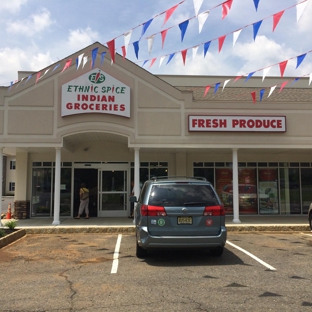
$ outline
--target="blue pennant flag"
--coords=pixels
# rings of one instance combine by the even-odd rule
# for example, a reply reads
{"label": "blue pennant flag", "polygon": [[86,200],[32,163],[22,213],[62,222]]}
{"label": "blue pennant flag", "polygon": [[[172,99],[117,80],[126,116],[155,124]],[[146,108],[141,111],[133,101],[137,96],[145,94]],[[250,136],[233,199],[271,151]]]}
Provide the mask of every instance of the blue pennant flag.
{"label": "blue pennant flag", "polygon": [[210,40],[208,43],[207,41],[204,45],[204,57],[205,57],[208,50],[210,46],[211,42]]}
{"label": "blue pennant flag", "polygon": [[135,41],[137,42],[133,42],[133,44],[135,52],[136,58],[138,59],[139,45],[139,41]]}
{"label": "blue pennant flag", "polygon": [[148,61],[149,60],[145,60],[143,63],[142,67],[144,67],[144,66]]}
{"label": "blue pennant flag", "polygon": [[261,0],[254,0],[254,4],[257,12],[259,1]]}
{"label": "blue pennant flag", "polygon": [[304,59],[306,55],[307,54],[304,54],[297,57],[297,64],[296,69],[297,69]]}
{"label": "blue pennant flag", "polygon": [[181,42],[183,41],[185,33],[187,29],[189,22],[189,20],[186,21],[179,24],[179,27],[181,31]]}
{"label": "blue pennant flag", "polygon": [[103,64],[105,56],[107,52],[102,52],[101,57],[101,66]]}
{"label": "blue pennant flag", "polygon": [[260,103],[262,100],[263,96],[265,92],[265,89],[261,89],[260,92]]}
{"label": "blue pennant flag", "polygon": [[245,81],[246,82],[252,77],[255,72],[250,72],[252,73],[249,73]]}
{"label": "blue pennant flag", "polygon": [[98,50],[98,48],[96,48],[92,50],[92,70],[94,68],[95,62],[97,56]]}
{"label": "blue pennant flag", "polygon": [[254,39],[255,40],[260,27],[262,23],[262,20],[253,24]]}
{"label": "blue pennant flag", "polygon": [[219,82],[220,83],[216,83],[214,90],[214,95],[216,93],[221,83]]}
{"label": "blue pennant flag", "polygon": [[153,19],[150,19],[150,20],[144,23],[143,25],[141,37],[140,39],[141,39],[143,35],[144,35],[147,29],[150,25],[152,23]]}
{"label": "blue pennant flag", "polygon": [[170,54],[167,62],[166,65],[170,62],[175,54],[176,53],[171,53],[173,54]]}

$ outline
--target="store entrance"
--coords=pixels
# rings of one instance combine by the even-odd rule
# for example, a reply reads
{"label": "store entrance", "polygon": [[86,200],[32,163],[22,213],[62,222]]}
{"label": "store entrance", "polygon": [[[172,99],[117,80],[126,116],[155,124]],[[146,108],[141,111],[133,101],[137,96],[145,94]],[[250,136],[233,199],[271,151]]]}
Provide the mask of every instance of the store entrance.
{"label": "store entrance", "polygon": [[79,195],[79,191],[81,183],[85,183],[90,192],[89,207],[89,211],[90,217],[125,217],[129,214],[128,212],[130,204],[128,200],[129,196],[130,183],[129,168],[129,164],[91,164],[92,168],[74,168],[74,201],[73,215],[77,216],[80,200]]}

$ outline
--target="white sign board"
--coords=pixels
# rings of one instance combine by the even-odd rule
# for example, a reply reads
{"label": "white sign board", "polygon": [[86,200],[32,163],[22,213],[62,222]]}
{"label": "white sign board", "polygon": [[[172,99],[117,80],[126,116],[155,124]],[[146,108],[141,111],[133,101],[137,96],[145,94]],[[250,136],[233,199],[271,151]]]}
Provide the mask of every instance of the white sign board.
{"label": "white sign board", "polygon": [[286,116],[223,116],[217,115],[203,116],[197,115],[199,116],[189,116],[189,131],[197,131],[220,132],[286,132]]}
{"label": "white sign board", "polygon": [[117,115],[125,117],[130,117],[130,88],[116,79],[97,68],[67,83],[62,85],[61,112],[61,117],[76,114],[95,113],[100,113]]}

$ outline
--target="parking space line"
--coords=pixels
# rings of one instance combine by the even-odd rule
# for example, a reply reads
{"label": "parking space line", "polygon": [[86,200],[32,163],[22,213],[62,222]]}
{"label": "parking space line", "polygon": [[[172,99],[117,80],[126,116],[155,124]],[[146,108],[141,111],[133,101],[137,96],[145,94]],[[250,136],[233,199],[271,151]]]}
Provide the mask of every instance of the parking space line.
{"label": "parking space line", "polygon": [[232,243],[227,240],[226,243],[227,243],[233,247],[241,251],[249,256],[260,263],[261,264],[268,268],[269,270],[276,271],[276,269],[270,265],[260,259],[247,251],[240,247]]}
{"label": "parking space line", "polygon": [[111,274],[113,274],[117,273],[118,268],[118,264],[119,260],[118,261],[119,256],[119,252],[121,243],[122,234],[119,234],[117,240],[113,257],[113,262],[111,272]]}

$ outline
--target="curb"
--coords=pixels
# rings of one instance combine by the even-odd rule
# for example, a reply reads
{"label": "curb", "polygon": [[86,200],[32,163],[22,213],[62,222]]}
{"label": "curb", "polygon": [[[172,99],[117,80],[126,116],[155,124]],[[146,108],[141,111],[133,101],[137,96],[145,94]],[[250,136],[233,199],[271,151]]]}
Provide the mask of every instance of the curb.
{"label": "curb", "polygon": [[25,229],[21,229],[7,235],[4,237],[0,238],[0,248],[7,246],[7,245],[12,243],[22,237],[26,235],[26,233]]}
{"label": "curb", "polygon": [[[64,227],[58,226],[56,227],[50,227],[46,228],[42,227],[32,228],[25,228],[26,234],[61,234],[84,233],[92,233],[115,234],[117,233],[122,234],[131,234],[135,233],[135,226],[126,226],[104,227],[106,226],[101,227],[97,226],[91,227]],[[308,225],[251,225],[227,225],[226,227],[228,232],[307,232],[311,231]]]}

